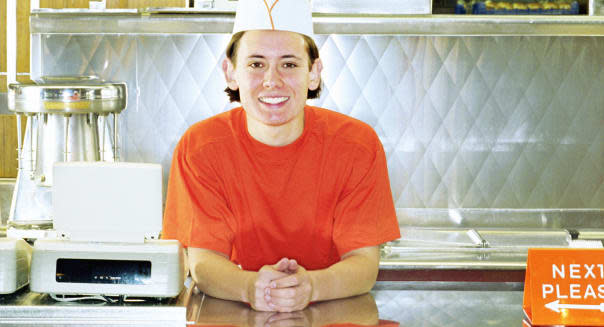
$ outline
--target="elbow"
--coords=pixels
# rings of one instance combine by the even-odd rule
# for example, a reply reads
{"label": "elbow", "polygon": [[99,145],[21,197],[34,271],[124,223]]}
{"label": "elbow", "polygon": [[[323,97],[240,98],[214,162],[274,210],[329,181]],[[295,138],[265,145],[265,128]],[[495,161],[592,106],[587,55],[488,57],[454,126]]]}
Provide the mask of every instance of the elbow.
{"label": "elbow", "polygon": [[366,284],[365,282],[362,289],[362,293],[367,293],[371,291],[375,285],[376,284],[379,271],[379,263],[376,265],[372,265],[372,268],[375,268],[370,270],[368,274],[368,278],[366,280]]}
{"label": "elbow", "polygon": [[365,268],[366,266],[364,277],[360,283],[359,294],[364,294],[369,292],[372,290],[376,283],[379,271],[379,261],[370,260],[369,258],[365,258],[369,261],[364,264]]}
{"label": "elbow", "polygon": [[207,272],[206,262],[202,261],[190,262],[190,274],[198,289],[203,292],[208,292],[208,280],[206,270]]}
{"label": "elbow", "polygon": [[192,279],[195,283],[198,288],[201,289],[202,285],[203,278],[200,278],[200,266],[199,268],[200,264],[199,262],[193,262],[189,261],[188,265],[189,271],[189,273]]}
{"label": "elbow", "polygon": [[356,249],[343,257],[343,260],[350,259],[356,271],[356,282],[358,283],[356,289],[358,293],[357,295],[367,293],[374,287],[378,277],[380,257],[378,246]]}
{"label": "elbow", "polygon": [[203,292],[207,291],[207,287],[208,279],[205,275],[207,274],[208,266],[207,268],[208,262],[207,253],[204,251],[195,251],[194,255],[189,254],[188,261],[188,266],[190,275],[198,289]]}

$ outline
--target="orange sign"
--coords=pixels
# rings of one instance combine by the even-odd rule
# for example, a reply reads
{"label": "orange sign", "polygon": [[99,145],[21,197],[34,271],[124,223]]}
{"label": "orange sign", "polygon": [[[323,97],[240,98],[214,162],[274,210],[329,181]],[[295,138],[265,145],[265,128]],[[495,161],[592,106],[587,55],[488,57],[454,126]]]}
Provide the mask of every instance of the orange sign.
{"label": "orange sign", "polygon": [[586,326],[604,326],[604,249],[529,249],[528,254],[524,291],[523,308],[532,325],[563,325]]}

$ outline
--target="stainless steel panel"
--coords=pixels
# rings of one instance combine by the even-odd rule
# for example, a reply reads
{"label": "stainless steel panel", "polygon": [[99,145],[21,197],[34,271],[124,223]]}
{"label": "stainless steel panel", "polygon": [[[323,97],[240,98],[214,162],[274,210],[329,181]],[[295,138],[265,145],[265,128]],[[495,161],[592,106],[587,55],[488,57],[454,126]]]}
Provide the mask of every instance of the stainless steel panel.
{"label": "stainless steel panel", "polygon": [[530,230],[500,230],[492,229],[490,230],[480,230],[478,231],[481,236],[486,242],[489,248],[507,250],[518,250],[522,249],[522,251],[528,250],[528,248],[549,247],[568,247],[571,240],[571,236],[567,231],[563,230],[538,231]]}
{"label": "stainless steel panel", "polygon": [[489,325],[505,327],[521,325],[523,317],[522,306],[522,291],[438,291],[416,290],[381,290],[372,292],[378,307],[380,319],[394,320],[406,327],[420,326],[424,327],[435,326],[460,327]]}
{"label": "stainless steel panel", "polygon": [[589,0],[589,9],[590,15],[604,15],[604,0]]}
{"label": "stainless steel panel", "polygon": [[[405,35],[491,35],[600,36],[604,35],[604,19],[600,16],[541,16],[509,15],[505,16],[483,15],[371,15],[367,18],[358,14],[324,14],[316,13],[313,17],[315,34],[331,34],[366,35],[373,34],[382,35],[386,34]],[[125,33],[138,34],[185,33],[189,34],[200,33],[231,33],[235,13],[213,10],[166,10],[160,11],[156,9],[127,12],[113,11],[100,11],[42,9],[34,11],[31,18],[31,33]],[[364,8],[368,8],[373,2],[363,1]],[[415,4],[419,0],[406,0]]]}
{"label": "stainless steel panel", "polygon": [[450,208],[446,209],[436,208],[397,208],[397,217],[401,226],[431,227],[441,228],[446,227],[501,228],[531,228],[547,230],[562,228],[571,229],[585,228],[604,229],[604,210],[595,208],[576,209],[572,208],[558,209],[505,208]]}
{"label": "stainless steel panel", "polygon": [[[376,35],[329,35],[316,36],[324,64],[322,97],[312,103],[360,118],[375,128],[383,143],[387,154],[392,190],[401,223],[429,225],[441,220],[454,225],[483,224],[553,227],[581,222],[601,229],[604,204],[604,109],[604,41],[598,37],[447,37]],[[122,120],[125,160],[161,162],[167,175],[173,148],[181,135],[192,123],[232,107],[222,91],[225,85],[219,66],[229,34],[34,34],[32,44],[39,57],[32,59],[32,76],[56,74],[97,75],[104,79],[125,81],[132,96]]]}
{"label": "stainless steel panel", "polygon": [[371,1],[361,0],[347,0],[343,1],[325,0],[316,0],[312,1],[312,12],[319,13],[342,14],[387,14],[391,15],[398,14],[428,14],[432,12],[432,0],[407,0],[403,1],[397,0],[375,0]]}
{"label": "stainless steel panel", "polygon": [[413,290],[436,291],[523,291],[524,286],[524,282],[486,282],[482,281],[478,282],[448,281],[377,281],[371,291],[379,291],[386,290],[390,291],[397,290],[408,291]]}
{"label": "stainless steel panel", "polygon": [[381,248],[380,269],[494,269],[498,270],[519,269],[525,269],[528,248],[551,247],[568,247],[571,242],[571,236],[568,231],[559,229],[492,229],[474,229],[412,228],[402,227],[401,232],[401,239],[385,243]]}
{"label": "stainless steel panel", "polygon": [[578,239],[583,240],[599,240],[604,241],[604,230],[602,229],[578,229]]}
{"label": "stainless steel panel", "polygon": [[382,253],[380,263],[380,268],[390,270],[414,270],[451,269],[478,270],[522,270],[526,268],[527,252],[501,251],[494,251],[490,249],[476,249],[472,250],[458,249],[443,250],[442,248],[416,248],[408,247],[405,252],[400,252]]}
{"label": "stainless steel panel", "polygon": [[536,229],[499,229],[495,228],[489,229],[461,229],[425,228],[414,228],[403,227],[401,230],[401,239],[389,242],[389,249],[393,251],[405,251],[405,248],[414,247],[414,251],[431,248],[438,249],[442,251],[463,250],[473,251],[473,249],[512,250],[518,250],[525,251],[529,248],[540,247],[568,247],[571,240],[571,235],[567,230],[557,229],[550,229],[546,230]]}
{"label": "stainless steel panel", "polygon": [[[400,230],[401,238],[398,242],[412,243],[419,247],[445,247],[468,248],[478,248],[483,246],[483,240],[476,230],[472,229],[457,229],[453,230],[439,229],[402,227]],[[393,247],[397,247],[399,245],[389,244]]]}
{"label": "stainless steel panel", "polygon": [[15,178],[0,178],[0,226],[6,226],[7,221],[9,216],[10,208],[12,197],[13,190],[15,185]]}

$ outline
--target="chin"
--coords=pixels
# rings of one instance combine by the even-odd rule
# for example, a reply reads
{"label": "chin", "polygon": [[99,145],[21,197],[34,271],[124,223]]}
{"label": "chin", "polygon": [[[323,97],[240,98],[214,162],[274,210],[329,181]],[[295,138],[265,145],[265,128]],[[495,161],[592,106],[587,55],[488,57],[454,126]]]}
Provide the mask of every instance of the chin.
{"label": "chin", "polygon": [[266,119],[268,120],[263,120],[263,123],[270,126],[280,126],[285,124],[289,122],[291,120],[281,119]]}
{"label": "chin", "polygon": [[261,121],[265,124],[268,125],[273,126],[277,126],[285,124],[291,121],[294,117],[287,116],[283,113],[278,114],[274,113],[265,113],[262,117]]}

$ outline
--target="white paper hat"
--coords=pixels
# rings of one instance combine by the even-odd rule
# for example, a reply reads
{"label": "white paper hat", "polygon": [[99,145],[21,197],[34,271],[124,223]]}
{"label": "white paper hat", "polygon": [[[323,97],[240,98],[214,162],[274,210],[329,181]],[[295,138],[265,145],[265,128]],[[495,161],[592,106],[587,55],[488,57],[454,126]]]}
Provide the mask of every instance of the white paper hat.
{"label": "white paper hat", "polygon": [[312,15],[309,0],[239,0],[234,25],[233,34],[243,31],[256,30],[278,30],[295,32],[306,35],[312,38],[313,34]]}

